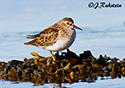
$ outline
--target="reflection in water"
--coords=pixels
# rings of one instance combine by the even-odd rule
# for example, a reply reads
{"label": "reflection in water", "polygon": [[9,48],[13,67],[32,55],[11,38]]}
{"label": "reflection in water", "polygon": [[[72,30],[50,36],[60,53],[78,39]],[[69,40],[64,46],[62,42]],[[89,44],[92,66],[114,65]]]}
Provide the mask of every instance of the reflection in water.
{"label": "reflection in water", "polygon": [[107,77],[116,78],[116,77],[120,78],[123,76],[125,76],[125,62],[124,58],[123,61],[120,61],[116,58],[111,59],[110,57],[99,55],[101,56],[97,59],[92,55],[90,51],[86,51],[78,56],[74,53],[68,50],[66,51],[68,52],[64,52],[60,55],[57,53],[55,54],[56,60],[57,58],[56,62],[52,61],[52,58],[50,57],[45,57],[47,58],[37,55],[39,54],[32,52],[31,54],[36,57],[34,58],[28,58],[30,59],[24,58],[24,61],[13,60],[8,62],[9,63],[1,62],[0,63],[0,79],[3,80],[1,79],[12,81],[14,81],[14,83],[25,82],[30,82],[34,83],[34,86],[37,86],[42,85],[47,83],[51,83],[58,84],[61,86],[62,83],[67,83],[71,84],[72,83],[81,81],[82,82],[89,82],[87,83],[95,82],[99,76],[100,77],[103,79],[105,79],[102,77]]}

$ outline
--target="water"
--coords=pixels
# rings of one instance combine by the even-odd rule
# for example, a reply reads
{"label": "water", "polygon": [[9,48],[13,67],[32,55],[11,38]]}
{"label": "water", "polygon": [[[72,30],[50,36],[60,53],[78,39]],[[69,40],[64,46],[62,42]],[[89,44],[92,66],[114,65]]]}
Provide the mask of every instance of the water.
{"label": "water", "polygon": [[[118,25],[111,28],[108,28],[108,27],[102,30],[95,29],[82,27],[83,31],[81,31],[77,30],[77,37],[74,43],[70,48],[72,50],[78,54],[86,50],[91,50],[94,56],[97,57],[101,54],[105,55],[105,54],[111,57],[116,57],[121,59],[122,60],[125,56],[124,57],[125,50],[124,52],[125,46],[125,27],[122,25]],[[26,39],[26,35],[29,34],[34,34],[39,32],[41,31],[32,31],[26,32],[24,31],[20,32],[16,31],[18,32],[2,32],[0,35],[0,48],[1,52],[0,59],[2,61],[8,61],[14,59],[22,60],[25,57],[31,57],[30,53],[32,52],[36,52],[40,54],[40,55],[49,56],[49,52],[40,48],[31,46],[24,46],[23,42],[30,41]]]}
{"label": "water", "polygon": [[[64,87],[71,88],[69,87],[74,88],[78,88],[76,87],[83,88],[91,88],[89,87],[95,88],[99,87],[100,88],[104,88],[108,87],[115,88],[124,88],[125,87],[124,80],[125,82],[125,78],[117,79],[119,78],[114,79],[100,80],[100,78],[98,78],[98,80],[94,83],[90,83],[82,82],[70,84],[66,83],[63,83],[61,87],[64,88],[62,87],[66,88]],[[25,86],[27,88],[51,88],[55,85],[53,84],[46,84],[39,86],[33,86],[33,83],[27,82],[19,82],[21,83],[6,81],[0,81],[0,88],[21,88]],[[58,83],[57,86],[59,86]]]}
{"label": "water", "polygon": [[[65,0],[61,1],[56,0],[53,2],[48,1],[50,0],[43,1],[39,1],[29,0],[25,1],[25,0],[20,1],[12,0],[12,2],[9,1],[9,0],[5,0],[0,3],[0,57],[0,61],[5,61],[5,62],[9,61],[13,59],[19,60],[23,60],[24,57],[30,58],[31,57],[30,53],[32,52],[36,52],[43,56],[50,56],[49,52],[45,50],[36,47],[28,46],[24,46],[23,43],[27,41],[26,36],[28,34],[33,34],[38,33],[45,28],[56,22],[66,16],[71,17],[75,20],[76,25],[80,26],[80,27],[85,30],[81,31],[77,30],[77,37],[74,43],[70,48],[70,50],[72,50],[78,54],[86,50],[91,50],[93,55],[97,57],[101,54],[105,55],[105,54],[113,58],[114,57],[118,57],[121,61],[125,56],[125,28],[124,24],[125,18],[124,19],[125,13],[125,8],[123,5],[125,1],[120,0],[120,1],[116,3],[122,3],[122,7],[121,8],[117,8],[95,9],[97,10],[92,9],[87,6],[90,1],[84,1],[80,0],[79,2],[74,0],[75,1],[69,0],[70,1]],[[74,83],[70,85],[69,84],[65,84],[62,86],[71,87],[81,87],[82,84],[85,87],[108,87],[112,88],[117,87],[121,87],[121,88],[125,86],[123,82],[125,81],[125,78],[121,78],[123,79],[118,79],[98,80],[94,83],[85,83],[81,82],[77,83]],[[1,88],[5,88],[16,87],[21,88],[25,86],[28,88],[34,87],[32,83],[28,82],[22,82],[18,84],[13,83],[13,82],[6,81],[2,81],[0,82],[0,86]],[[46,84],[44,85],[39,87],[51,87],[54,85],[52,84]],[[115,1],[111,0],[112,4],[113,3]],[[105,0],[106,3],[109,0]]]}

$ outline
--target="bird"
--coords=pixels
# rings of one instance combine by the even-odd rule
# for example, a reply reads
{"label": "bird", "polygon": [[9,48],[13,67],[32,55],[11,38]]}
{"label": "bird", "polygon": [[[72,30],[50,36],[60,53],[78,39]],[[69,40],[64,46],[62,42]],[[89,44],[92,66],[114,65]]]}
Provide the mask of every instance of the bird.
{"label": "bird", "polygon": [[24,43],[24,45],[28,45],[40,47],[46,50],[50,51],[50,53],[52,57],[53,61],[56,61],[56,59],[52,53],[53,52],[57,52],[61,51],[65,49],[67,49],[71,46],[74,41],[76,37],[76,32],[74,28],[81,30],[82,30],[82,29],[75,25],[74,26],[74,22],[72,18],[66,17],[60,20],[56,23],[40,32],[40,33],[32,35],[27,35],[28,40],[29,39],[33,39],[31,41]]}

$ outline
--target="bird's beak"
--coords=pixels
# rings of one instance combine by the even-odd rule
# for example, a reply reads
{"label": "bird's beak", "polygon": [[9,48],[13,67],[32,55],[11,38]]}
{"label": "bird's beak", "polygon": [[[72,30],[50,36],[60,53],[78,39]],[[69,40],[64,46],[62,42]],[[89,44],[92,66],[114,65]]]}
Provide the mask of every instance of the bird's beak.
{"label": "bird's beak", "polygon": [[72,26],[75,26],[73,27],[82,31],[83,30],[75,25]]}

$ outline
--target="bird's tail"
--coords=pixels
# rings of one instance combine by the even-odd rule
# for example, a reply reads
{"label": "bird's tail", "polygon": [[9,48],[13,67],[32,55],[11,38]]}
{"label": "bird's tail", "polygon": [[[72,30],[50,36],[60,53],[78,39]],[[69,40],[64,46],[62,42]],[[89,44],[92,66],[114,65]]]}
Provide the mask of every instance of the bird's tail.
{"label": "bird's tail", "polygon": [[24,43],[24,45],[31,45],[36,46],[36,43],[35,43],[37,39],[34,39],[34,40]]}
{"label": "bird's tail", "polygon": [[38,37],[39,35],[40,34],[37,34],[33,35],[27,35],[28,40],[29,39],[33,39]]}

